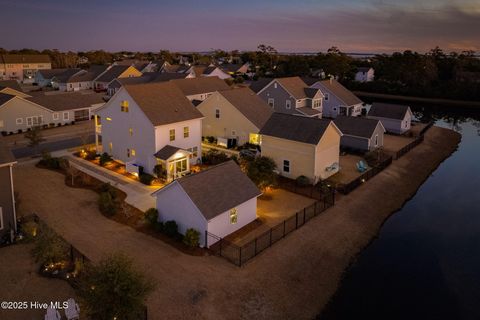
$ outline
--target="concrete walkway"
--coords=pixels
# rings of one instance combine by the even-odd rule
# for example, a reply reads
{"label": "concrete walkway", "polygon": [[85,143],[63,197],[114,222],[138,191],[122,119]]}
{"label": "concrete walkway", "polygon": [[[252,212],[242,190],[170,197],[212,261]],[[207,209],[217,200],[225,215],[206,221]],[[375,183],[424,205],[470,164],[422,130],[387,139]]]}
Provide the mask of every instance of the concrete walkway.
{"label": "concrete walkway", "polygon": [[137,208],[142,211],[145,211],[150,208],[155,207],[155,198],[150,194],[160,187],[147,186],[139,182],[135,181],[115,172],[91,163],[90,162],[74,156],[68,152],[65,156],[77,169],[102,181],[109,183],[127,194],[125,201],[129,204]]}

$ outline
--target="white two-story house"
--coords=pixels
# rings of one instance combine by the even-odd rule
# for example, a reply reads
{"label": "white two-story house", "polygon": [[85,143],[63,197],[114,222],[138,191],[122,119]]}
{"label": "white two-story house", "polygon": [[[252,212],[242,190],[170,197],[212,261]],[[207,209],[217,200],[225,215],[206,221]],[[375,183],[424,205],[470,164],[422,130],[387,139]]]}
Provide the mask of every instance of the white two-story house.
{"label": "white two-story house", "polygon": [[181,177],[190,171],[190,165],[198,163],[201,158],[202,115],[185,96],[181,90],[171,82],[124,85],[103,107],[96,110],[96,143],[98,152],[107,152],[115,159],[126,164],[126,170],[135,173],[142,166],[144,172],[155,173],[161,170],[164,174],[167,181]]}

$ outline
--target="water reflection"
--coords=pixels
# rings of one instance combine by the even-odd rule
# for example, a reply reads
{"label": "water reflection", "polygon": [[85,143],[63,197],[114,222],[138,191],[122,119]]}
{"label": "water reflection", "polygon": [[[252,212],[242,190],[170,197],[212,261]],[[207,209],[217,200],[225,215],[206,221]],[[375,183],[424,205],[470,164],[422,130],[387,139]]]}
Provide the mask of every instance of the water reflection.
{"label": "water reflection", "polygon": [[382,229],[379,238],[366,249],[348,272],[341,288],[319,319],[480,319],[480,137],[480,112],[458,109],[454,111],[438,108],[415,106],[413,110],[417,118],[423,120],[435,119],[436,125],[456,130],[462,134],[462,141],[458,150],[437,169],[416,194],[403,208],[389,219]]}

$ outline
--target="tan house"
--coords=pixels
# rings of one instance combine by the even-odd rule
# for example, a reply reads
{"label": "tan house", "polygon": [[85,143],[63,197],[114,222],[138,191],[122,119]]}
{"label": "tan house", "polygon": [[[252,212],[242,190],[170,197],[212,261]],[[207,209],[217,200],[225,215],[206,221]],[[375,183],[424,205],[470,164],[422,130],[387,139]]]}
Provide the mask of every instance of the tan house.
{"label": "tan house", "polygon": [[262,142],[262,156],[266,156],[272,158],[275,162],[280,175],[293,179],[303,176],[307,177],[313,184],[325,179],[338,172],[339,166],[340,141],[342,134],[336,125],[331,120],[305,117],[280,113],[274,113],[260,131]]}
{"label": "tan house", "polygon": [[34,54],[30,55],[18,54],[5,54],[0,56],[0,76],[0,80],[15,80],[27,83],[33,83],[38,70],[47,69],[51,69],[51,64],[50,57],[47,55]]}
{"label": "tan house", "polygon": [[143,74],[132,66],[118,65],[114,65],[100,76],[94,80],[94,86],[95,90],[104,91],[102,90],[107,90],[108,84],[118,78],[139,77]]}
{"label": "tan house", "polygon": [[248,88],[239,88],[230,90],[215,92],[199,105],[197,109],[204,115],[202,136],[215,136],[219,144],[234,145],[241,145],[247,142],[255,144],[260,144],[259,131],[270,117],[273,112],[269,106],[264,101]]}
{"label": "tan house", "polygon": [[16,80],[0,80],[0,93],[2,93],[21,97],[22,98],[26,98],[31,96],[23,92],[20,86]]}

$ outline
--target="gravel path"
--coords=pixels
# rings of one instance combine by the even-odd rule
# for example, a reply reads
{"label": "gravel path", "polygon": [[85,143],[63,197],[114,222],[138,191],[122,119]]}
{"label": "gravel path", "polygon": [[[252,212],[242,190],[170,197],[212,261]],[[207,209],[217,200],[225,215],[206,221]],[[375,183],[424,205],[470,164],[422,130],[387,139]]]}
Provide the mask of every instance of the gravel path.
{"label": "gravel path", "polygon": [[352,260],[371,240],[378,232],[384,220],[414,194],[418,188],[437,166],[454,151],[461,136],[449,130],[433,127],[426,135],[426,141],[394,163],[384,171],[347,196],[340,199],[335,206],[277,243],[240,269],[219,258],[211,256],[199,257],[186,255],[160,241],[103,217],[97,210],[97,195],[91,191],[65,187],[63,176],[57,173],[36,168],[30,164],[19,164],[15,171],[15,185],[21,196],[21,212],[35,212],[68,241],[93,260],[97,260],[106,253],[121,250],[132,256],[139,267],[156,279],[158,288],[148,301],[150,319],[312,319],[323,308],[337,288],[343,272]]}

